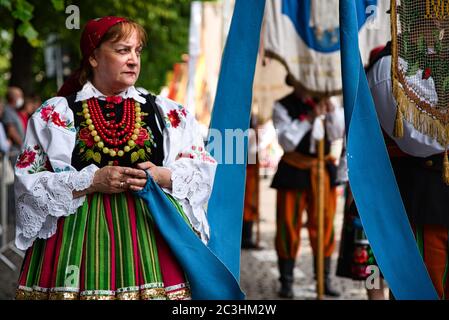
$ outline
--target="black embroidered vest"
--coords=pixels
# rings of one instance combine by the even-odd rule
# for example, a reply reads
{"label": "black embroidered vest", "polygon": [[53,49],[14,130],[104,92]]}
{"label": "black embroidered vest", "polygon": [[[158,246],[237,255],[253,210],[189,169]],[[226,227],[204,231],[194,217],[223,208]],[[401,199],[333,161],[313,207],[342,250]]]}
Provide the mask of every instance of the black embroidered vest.
{"label": "black embroidered vest", "polygon": [[[112,156],[108,153],[104,153],[102,148],[100,148],[94,138],[90,133],[84,116],[82,112],[82,101],[75,102],[76,94],[71,96],[67,97],[68,104],[74,114],[74,124],[77,131],[75,148],[72,155],[72,164],[78,171],[91,164],[94,164],[101,168],[108,165],[112,165],[134,167],[141,162],[150,161],[159,166],[162,165],[164,157],[162,132],[164,128],[164,122],[155,101],[155,96],[150,94],[144,96],[146,103],[141,105],[142,123],[135,145],[121,156],[118,155]],[[115,120],[116,124],[120,122],[123,116],[123,110],[124,100],[120,104],[114,105],[113,109],[105,109],[106,101],[98,100],[103,115],[106,121]],[[114,149],[114,146],[108,145],[106,141],[103,141],[105,148]],[[119,149],[123,150],[127,143],[126,141]]]}

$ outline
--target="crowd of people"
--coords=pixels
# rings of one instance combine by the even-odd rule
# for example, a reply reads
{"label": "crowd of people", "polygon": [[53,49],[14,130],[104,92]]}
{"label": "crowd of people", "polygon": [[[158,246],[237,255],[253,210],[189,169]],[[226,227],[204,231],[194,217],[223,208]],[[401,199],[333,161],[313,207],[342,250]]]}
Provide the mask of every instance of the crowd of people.
{"label": "crowd of people", "polygon": [[21,149],[25,135],[29,118],[38,108],[41,104],[41,98],[37,95],[33,94],[26,96],[21,88],[14,86],[12,86],[7,88],[6,96],[4,100],[0,99],[0,151],[4,153],[16,151]]}

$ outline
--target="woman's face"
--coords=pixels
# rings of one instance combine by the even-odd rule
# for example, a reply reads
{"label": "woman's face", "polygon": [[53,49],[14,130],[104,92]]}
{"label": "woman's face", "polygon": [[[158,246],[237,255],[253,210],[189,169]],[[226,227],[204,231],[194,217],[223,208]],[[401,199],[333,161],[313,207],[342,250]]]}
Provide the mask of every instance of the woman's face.
{"label": "woman's face", "polygon": [[105,94],[116,94],[134,85],[138,78],[140,71],[140,57],[142,49],[142,45],[136,31],[135,31],[127,38],[116,42],[108,41],[104,42],[100,47],[96,49],[94,54],[89,60],[93,69],[93,81],[95,86]]}

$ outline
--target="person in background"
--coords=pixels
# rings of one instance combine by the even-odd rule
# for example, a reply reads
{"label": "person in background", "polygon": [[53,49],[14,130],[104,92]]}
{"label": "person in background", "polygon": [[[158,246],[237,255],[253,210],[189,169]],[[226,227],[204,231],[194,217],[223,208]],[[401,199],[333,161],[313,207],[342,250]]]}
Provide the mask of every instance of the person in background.
{"label": "person in background", "polygon": [[17,111],[23,106],[24,102],[24,97],[22,89],[13,86],[8,88],[7,93],[7,102],[2,120],[5,127],[6,133],[8,137],[12,143],[12,148],[16,150],[21,148],[25,136],[25,132],[23,124],[19,116]]}
{"label": "person in background", "polygon": [[242,249],[259,249],[259,244],[254,239],[253,233],[254,223],[258,223],[259,215],[259,170],[258,147],[257,124],[257,116],[253,114],[250,120],[250,129],[248,141],[248,160],[246,176],[246,180],[244,204],[243,226],[242,231]]}
{"label": "person in background", "polygon": [[[276,102],[273,111],[273,122],[277,131],[279,143],[284,150],[284,154],[279,163],[277,171],[273,179],[271,187],[277,189],[277,224],[275,244],[278,257],[281,287],[279,296],[285,298],[293,298],[293,291],[292,287],[294,279],[293,271],[300,244],[300,233],[302,225],[302,214],[305,209],[307,213],[307,226],[315,262],[317,255],[317,210],[316,205],[317,189],[316,185],[317,177],[317,141],[324,138],[326,159],[324,185],[325,192],[324,207],[324,267],[325,279],[324,292],[326,296],[338,297],[339,293],[332,287],[330,279],[331,261],[331,256],[335,248],[335,241],[333,228],[337,197],[336,186],[336,163],[340,155],[330,155],[332,141],[343,138],[344,132],[344,120],[342,116],[343,110],[335,107],[329,98],[314,98],[296,81],[291,76],[287,76],[286,83],[294,88],[293,92]],[[322,125],[322,119],[325,115],[325,126]],[[314,263],[315,276],[317,273],[316,263]]]}
{"label": "person in background", "polygon": [[1,120],[3,116],[5,107],[4,103],[0,99],[0,153],[6,153],[9,151],[11,144],[12,143],[8,140],[4,126]]}
{"label": "person in background", "polygon": [[35,106],[35,101],[34,99],[30,97],[26,97],[24,100],[24,104],[23,105],[17,112],[19,117],[21,121],[25,132],[26,132],[29,117],[32,115],[37,108]]}

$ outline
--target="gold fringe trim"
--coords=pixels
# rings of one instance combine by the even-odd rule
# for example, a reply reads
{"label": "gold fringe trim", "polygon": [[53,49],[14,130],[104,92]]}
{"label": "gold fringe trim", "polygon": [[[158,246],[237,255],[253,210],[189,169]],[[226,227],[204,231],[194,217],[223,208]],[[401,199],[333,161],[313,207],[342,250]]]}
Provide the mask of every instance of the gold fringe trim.
{"label": "gold fringe trim", "polygon": [[397,110],[393,135],[399,138],[404,136],[404,121],[411,123],[415,129],[424,134],[437,140],[439,144],[446,148],[443,160],[442,176],[443,182],[449,186],[449,163],[447,151],[449,140],[449,125],[443,123],[439,120],[418,107],[414,102],[409,99],[400,84],[398,70],[398,35],[397,4],[397,0],[391,0],[391,27],[392,49],[392,61],[391,74],[393,95],[397,103]]}
{"label": "gold fringe trim", "polygon": [[71,292],[53,292],[29,291],[17,288],[15,298],[17,300],[94,300],[166,300],[184,300],[191,299],[191,292],[189,288],[184,288],[170,292],[166,292],[164,288],[149,288],[138,291],[122,292],[116,295],[98,294],[79,295],[79,293]]}
{"label": "gold fringe trim", "polygon": [[116,300],[116,296],[114,295],[84,295],[80,297],[80,300]]}
{"label": "gold fringe trim", "polygon": [[391,0],[391,27],[392,49],[392,65],[391,69],[392,87],[393,95],[397,103],[397,111],[394,132],[393,131],[395,137],[402,137],[404,133],[403,121],[406,121],[412,124],[414,128],[423,134],[431,137],[437,140],[441,145],[447,147],[449,140],[449,125],[443,123],[438,119],[427,113],[414,103],[405,93],[399,80],[398,61],[398,34],[397,5],[397,0]]}
{"label": "gold fringe trim", "polygon": [[449,126],[442,123],[437,119],[426,113],[418,108],[415,103],[409,100],[404,91],[399,88],[399,82],[397,79],[393,79],[393,93],[397,102],[397,111],[393,135],[398,138],[404,137],[404,129],[403,124],[404,120],[412,124],[414,128],[423,134],[431,137],[437,140],[439,144],[446,147],[444,154],[442,172],[442,179],[445,184],[449,186],[449,164],[447,147],[449,140]]}
{"label": "gold fringe trim", "polygon": [[33,292],[32,291],[28,291],[21,289],[17,289],[16,292],[15,296],[15,300],[30,300],[34,299],[32,297]]}
{"label": "gold fringe trim", "polygon": [[48,300],[49,296],[49,292],[44,292],[33,290],[34,291],[29,291],[21,289],[17,289],[16,292],[15,299],[18,300]]}
{"label": "gold fringe trim", "polygon": [[397,103],[397,109],[394,128],[393,132],[393,136],[398,138],[403,137],[404,133],[404,123],[403,125],[404,117],[404,112],[403,103],[399,103],[399,99],[402,101],[403,96],[399,87],[397,79],[398,79],[397,68],[398,49],[397,46],[397,25],[396,4],[396,0],[391,0],[391,5],[390,9],[391,13],[390,15],[391,19],[391,26],[392,48],[392,66],[391,70],[392,86],[393,95],[396,99]]}
{"label": "gold fringe trim", "polygon": [[166,297],[165,288],[148,288],[148,289],[144,289],[140,291],[141,299],[143,300],[164,299],[165,301]]}
{"label": "gold fringe trim", "polygon": [[444,155],[443,165],[442,176],[443,180],[446,185],[449,185],[449,167],[448,152],[446,148]]}
{"label": "gold fringe trim", "polygon": [[116,295],[116,299],[121,300],[140,300],[140,293],[139,291],[135,291],[133,292],[125,292],[119,293]]}
{"label": "gold fringe trim", "polygon": [[78,300],[79,298],[79,294],[75,292],[51,292],[49,295],[48,299],[51,300]]}
{"label": "gold fringe trim", "polygon": [[402,109],[398,104],[396,115],[395,124],[393,132],[393,136],[397,138],[402,138],[404,135],[404,112],[402,111],[403,107]]}
{"label": "gold fringe trim", "polygon": [[402,89],[398,80],[394,77],[393,82],[393,94],[397,102],[397,111],[394,132],[395,137],[403,137],[403,120],[404,120],[412,124],[414,128],[423,134],[435,139],[443,146],[447,146],[449,139],[449,125],[443,123],[419,108],[414,102],[410,100]]}
{"label": "gold fringe trim", "polygon": [[187,300],[191,299],[191,293],[189,288],[185,288],[171,292],[167,292],[167,296],[169,300]]}
{"label": "gold fringe trim", "polygon": [[393,134],[394,137],[399,138],[403,137],[404,133],[404,129],[403,125],[404,117],[403,113],[399,107],[396,114],[395,124]]}

